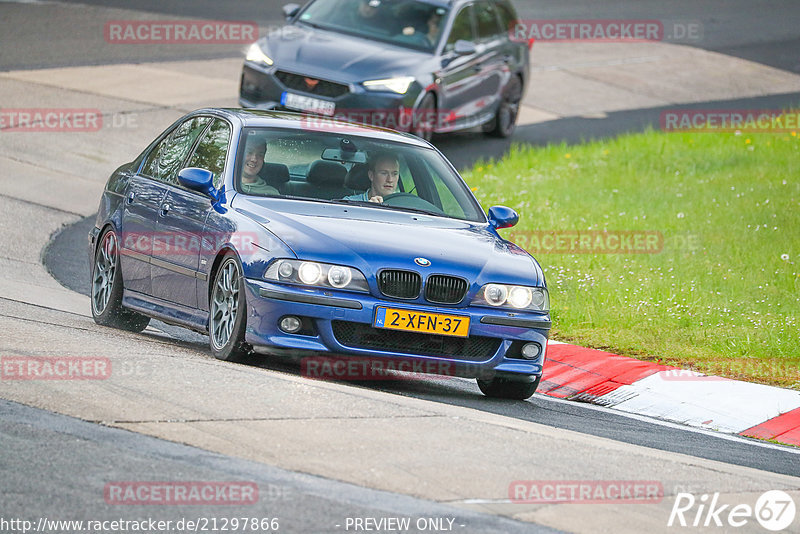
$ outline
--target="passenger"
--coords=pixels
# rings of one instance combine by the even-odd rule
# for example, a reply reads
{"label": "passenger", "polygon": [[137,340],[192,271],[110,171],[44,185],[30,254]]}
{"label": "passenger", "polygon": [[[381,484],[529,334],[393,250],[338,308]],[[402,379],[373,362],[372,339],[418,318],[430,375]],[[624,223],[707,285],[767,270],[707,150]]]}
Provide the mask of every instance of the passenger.
{"label": "passenger", "polygon": [[259,174],[263,168],[267,147],[266,140],[262,137],[253,136],[247,139],[243,161],[241,180],[241,191],[248,194],[265,196],[272,195],[278,195],[279,191],[274,187],[269,185]]}
{"label": "passenger", "polygon": [[425,37],[430,48],[434,48],[439,38],[440,32],[440,25],[442,17],[442,14],[439,9],[434,9],[427,20],[428,31],[425,36]]}
{"label": "passenger", "polygon": [[368,165],[368,176],[370,183],[370,188],[360,194],[344,197],[345,200],[367,201],[377,203],[383,203],[384,197],[396,192],[399,180],[399,173],[400,165],[397,156],[389,152],[381,152],[373,155],[369,158]]}

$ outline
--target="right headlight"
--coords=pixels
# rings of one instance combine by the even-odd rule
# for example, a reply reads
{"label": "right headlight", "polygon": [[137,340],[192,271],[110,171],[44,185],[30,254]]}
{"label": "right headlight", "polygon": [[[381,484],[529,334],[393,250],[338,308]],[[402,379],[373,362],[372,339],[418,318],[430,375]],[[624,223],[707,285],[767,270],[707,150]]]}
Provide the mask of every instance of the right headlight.
{"label": "right headlight", "polygon": [[369,292],[369,288],[365,276],[357,269],[347,266],[291,259],[277,259],[266,270],[264,278],[270,281],[308,286]]}
{"label": "right headlight", "polygon": [[262,63],[270,66],[273,64],[273,60],[268,56],[265,53],[257,42],[251,45],[247,52],[246,56],[246,60],[257,63]]}
{"label": "right headlight", "polygon": [[483,286],[472,301],[473,305],[509,308],[517,310],[542,311],[550,311],[549,295],[546,288],[489,283]]}

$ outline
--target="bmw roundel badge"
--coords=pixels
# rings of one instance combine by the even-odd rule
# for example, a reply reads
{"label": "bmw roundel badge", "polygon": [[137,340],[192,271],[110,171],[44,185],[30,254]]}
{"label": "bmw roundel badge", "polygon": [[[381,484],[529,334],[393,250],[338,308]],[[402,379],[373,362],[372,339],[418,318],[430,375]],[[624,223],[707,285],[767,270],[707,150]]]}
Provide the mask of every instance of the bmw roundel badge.
{"label": "bmw roundel badge", "polygon": [[419,257],[414,259],[415,263],[420,266],[425,267],[430,266],[431,264],[430,260],[429,260],[425,258]]}

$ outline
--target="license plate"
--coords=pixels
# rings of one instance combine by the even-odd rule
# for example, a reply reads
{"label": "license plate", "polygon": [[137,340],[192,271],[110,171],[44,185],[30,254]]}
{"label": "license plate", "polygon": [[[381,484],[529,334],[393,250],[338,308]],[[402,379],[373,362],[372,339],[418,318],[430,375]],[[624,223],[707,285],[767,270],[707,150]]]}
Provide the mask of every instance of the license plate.
{"label": "license plate", "polygon": [[335,115],[335,103],[315,98],[283,91],[281,99],[281,105],[285,107],[302,111],[329,116]]}
{"label": "license plate", "polygon": [[383,328],[424,333],[464,337],[468,337],[470,317],[389,308],[377,307],[374,326],[378,328]]}

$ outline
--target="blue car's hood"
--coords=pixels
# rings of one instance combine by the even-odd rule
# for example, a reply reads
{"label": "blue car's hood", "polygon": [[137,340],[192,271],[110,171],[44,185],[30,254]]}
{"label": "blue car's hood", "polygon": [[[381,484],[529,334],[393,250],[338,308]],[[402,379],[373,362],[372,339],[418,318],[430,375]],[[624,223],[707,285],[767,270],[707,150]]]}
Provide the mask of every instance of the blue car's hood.
{"label": "blue car's hood", "polygon": [[[248,199],[247,204],[239,204],[240,208],[256,211],[270,221],[262,224],[287,244],[300,259],[346,264],[359,268],[368,276],[383,268],[395,268],[458,275],[480,284],[492,282],[542,285],[543,277],[538,264],[522,249],[497,237],[486,225],[436,217],[429,217],[407,212],[331,204],[261,200]],[[420,257],[431,261],[430,267],[419,267],[414,260]],[[272,211],[279,207],[281,211]]]}
{"label": "blue car's hood", "polygon": [[291,25],[269,34],[260,43],[278,67],[299,73],[348,82],[354,82],[391,76],[413,74],[422,61],[429,60],[432,55],[405,48],[335,32],[296,25]]}

